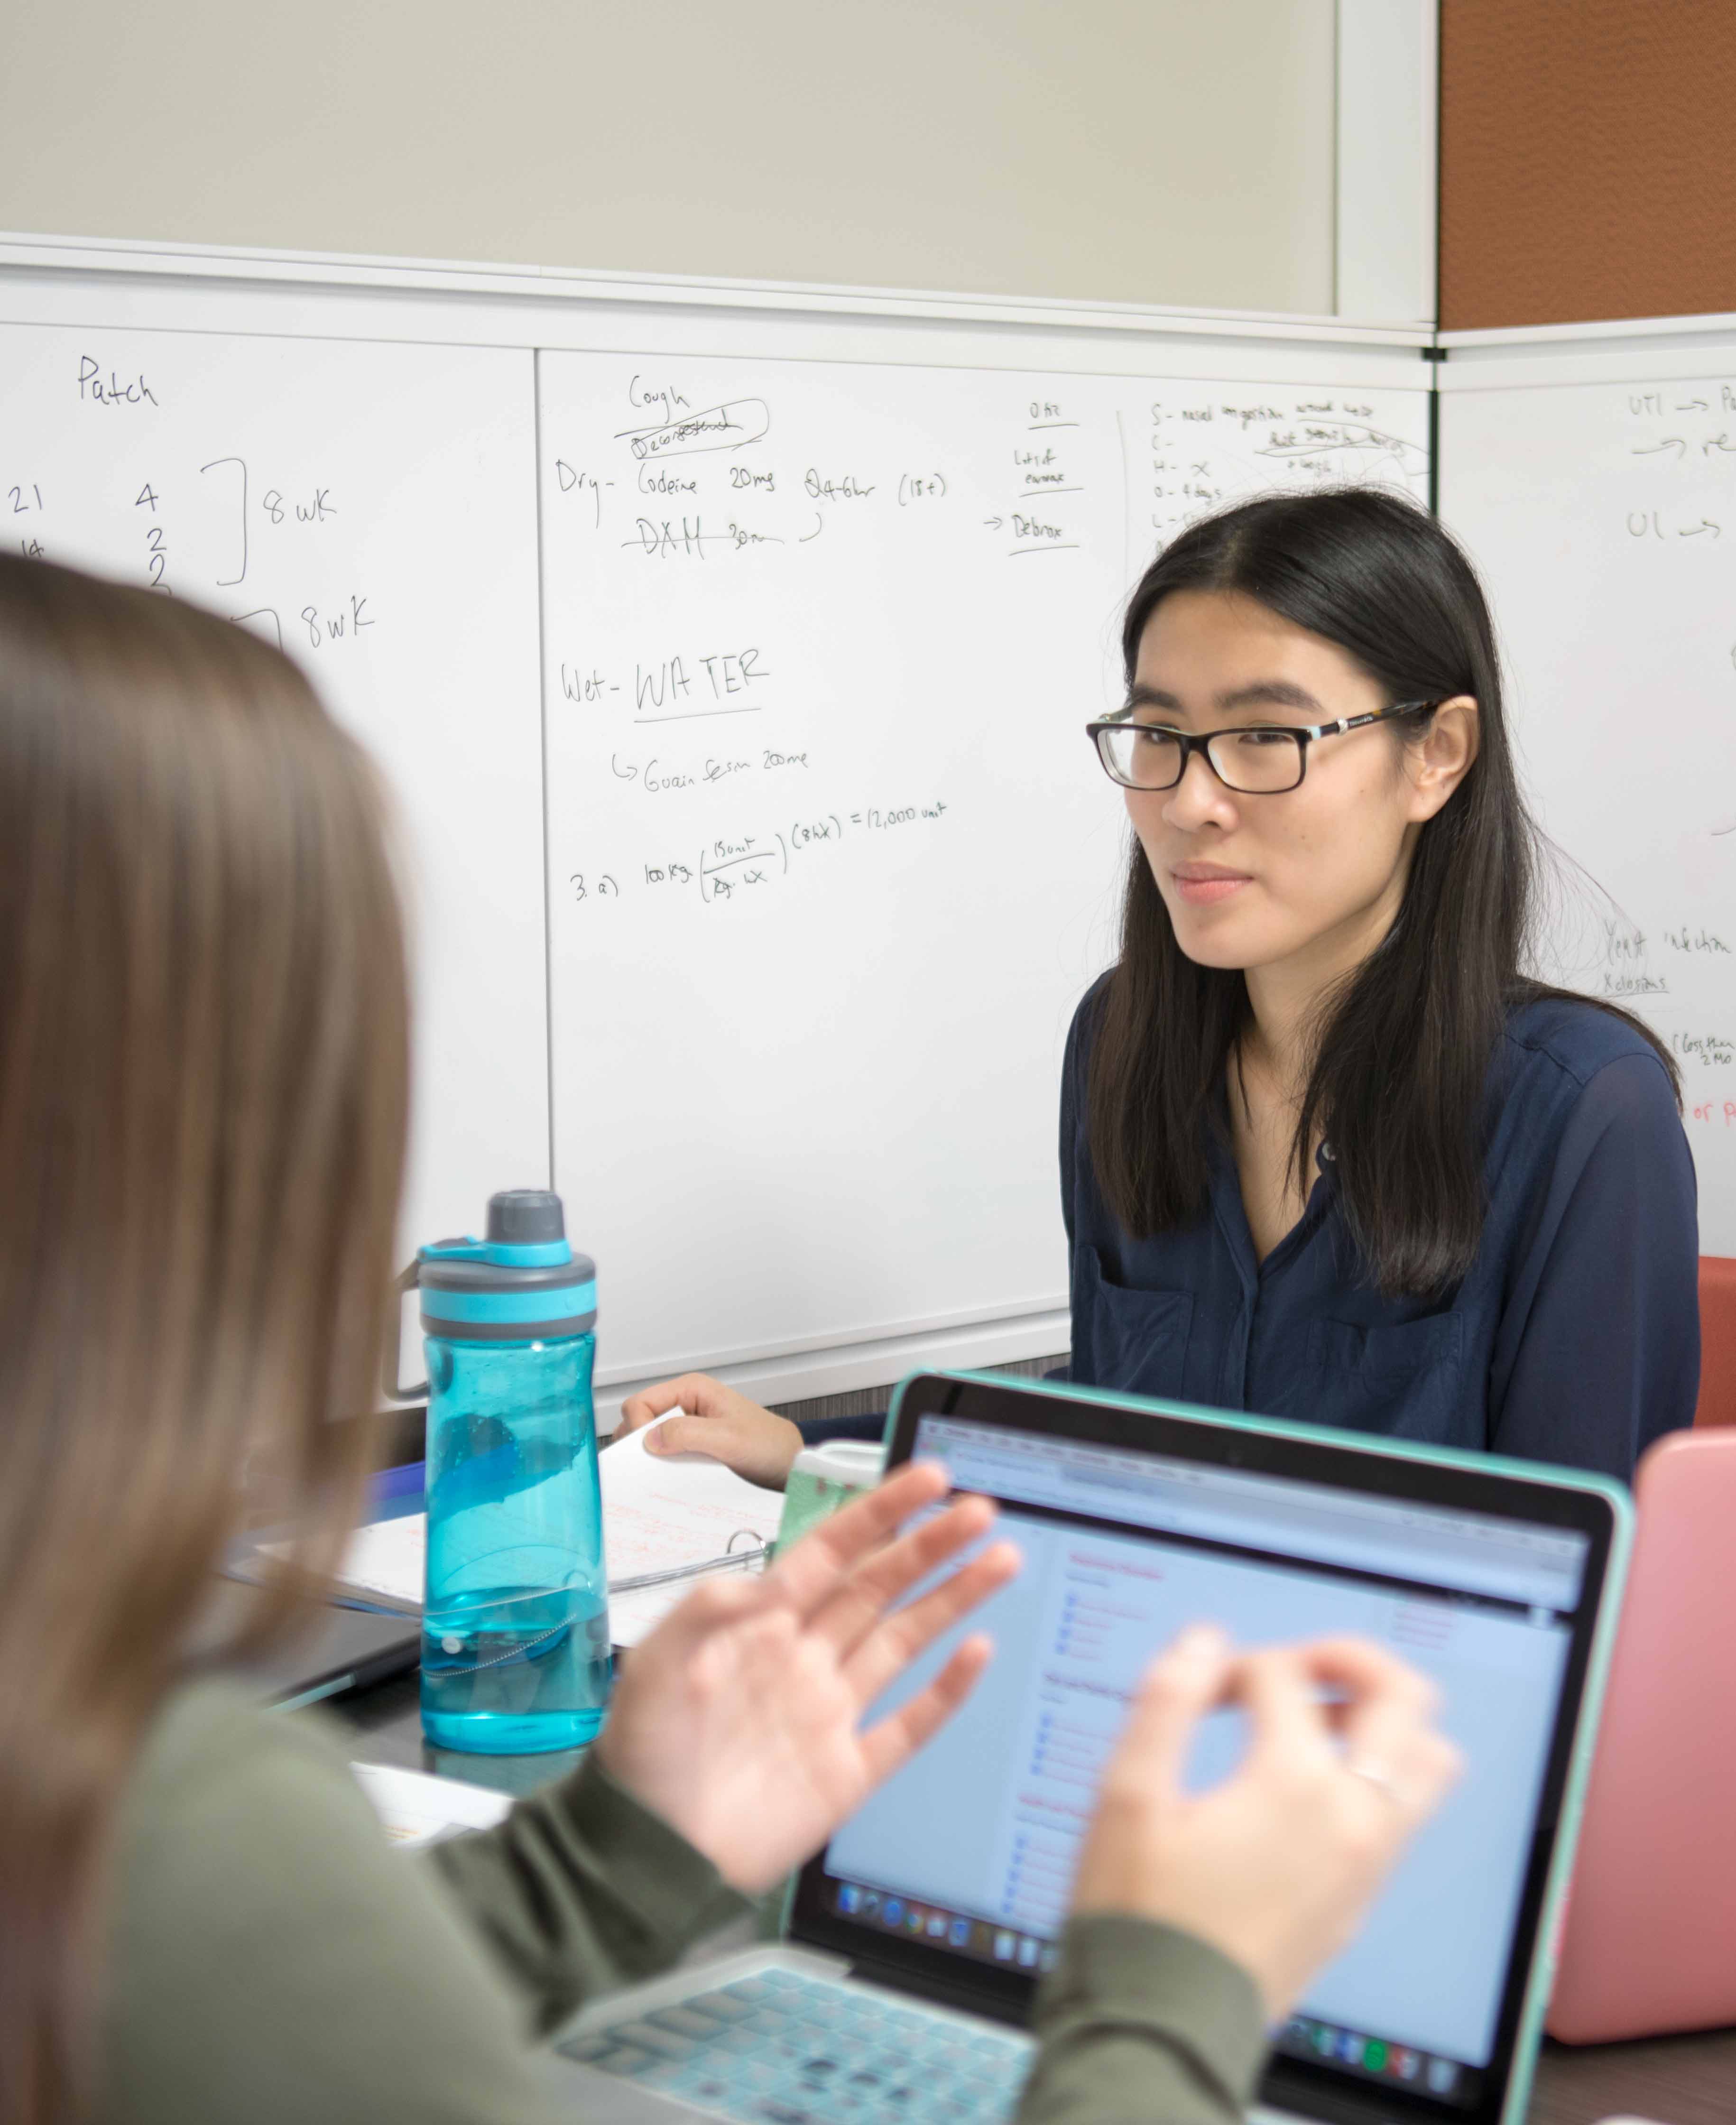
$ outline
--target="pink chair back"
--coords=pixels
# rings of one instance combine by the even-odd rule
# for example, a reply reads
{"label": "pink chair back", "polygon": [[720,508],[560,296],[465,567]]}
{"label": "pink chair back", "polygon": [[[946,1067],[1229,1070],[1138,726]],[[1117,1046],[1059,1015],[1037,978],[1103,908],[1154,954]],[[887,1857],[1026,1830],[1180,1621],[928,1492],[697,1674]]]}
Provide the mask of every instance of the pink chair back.
{"label": "pink chair back", "polygon": [[1569,2043],[1599,2042],[1736,2023],[1736,1429],[1698,1429],[1665,1435],[1644,1456],[1636,1480],[1639,1534],[1591,1783],[1548,2024],[1551,2034]]}
{"label": "pink chair back", "polygon": [[1703,1256],[1700,1258],[1698,1286],[1701,1338],[1701,1374],[1695,1425],[1736,1424],[1736,1259]]}

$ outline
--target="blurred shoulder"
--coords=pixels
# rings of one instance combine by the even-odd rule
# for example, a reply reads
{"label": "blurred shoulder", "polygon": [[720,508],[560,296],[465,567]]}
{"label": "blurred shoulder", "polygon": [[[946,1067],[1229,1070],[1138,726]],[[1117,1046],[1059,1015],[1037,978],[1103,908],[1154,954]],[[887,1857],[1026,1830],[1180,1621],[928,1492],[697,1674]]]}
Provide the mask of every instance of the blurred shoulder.
{"label": "blurred shoulder", "polygon": [[219,1912],[308,1896],[316,1888],[333,1892],[390,1859],[371,1807],[349,1769],[346,1755],[318,1717],[267,1711],[233,1680],[200,1680],[182,1686],[166,1701],[144,1743],[123,1797],[118,1827],[120,1909],[127,1920],[146,1915],[145,1930],[156,1933],[167,1915],[210,1927]]}
{"label": "blurred shoulder", "polygon": [[309,1713],[264,1712],[234,1683],[198,1680],[166,1699],[132,1769],[117,1821],[95,2125],[203,2125],[243,2117],[257,2125],[367,2118],[380,2125],[434,2118],[548,2122],[552,2113],[528,2096],[521,2012],[476,1929],[431,1870],[408,1863],[389,1845],[334,1734]]}
{"label": "blurred shoulder", "polygon": [[267,1711],[239,1682],[212,1677],[186,1683],[167,1698],[142,1746],[130,1789],[134,1802],[167,1801],[211,1781],[269,1769],[286,1769],[323,1784],[334,1779],[338,1793],[356,1793],[342,1752],[319,1719]]}

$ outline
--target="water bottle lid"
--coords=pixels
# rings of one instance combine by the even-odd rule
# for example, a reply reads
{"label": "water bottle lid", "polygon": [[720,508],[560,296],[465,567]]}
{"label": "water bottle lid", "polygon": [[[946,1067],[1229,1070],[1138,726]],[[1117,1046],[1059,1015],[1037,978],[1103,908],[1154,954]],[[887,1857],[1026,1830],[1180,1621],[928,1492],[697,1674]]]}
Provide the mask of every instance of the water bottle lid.
{"label": "water bottle lid", "polygon": [[517,1188],[492,1194],[488,1205],[487,1238],[489,1243],[512,1245],[564,1241],[565,1237],[563,1207],[559,1196],[551,1191]]}
{"label": "water bottle lid", "polygon": [[465,1340],[544,1340],[577,1336],[594,1326],[597,1304],[595,1264],[587,1256],[574,1253],[565,1237],[563,1207],[557,1194],[539,1189],[498,1192],[489,1199],[486,1237],[479,1242],[470,1237],[435,1243],[420,1249],[417,1268],[424,1331]]}

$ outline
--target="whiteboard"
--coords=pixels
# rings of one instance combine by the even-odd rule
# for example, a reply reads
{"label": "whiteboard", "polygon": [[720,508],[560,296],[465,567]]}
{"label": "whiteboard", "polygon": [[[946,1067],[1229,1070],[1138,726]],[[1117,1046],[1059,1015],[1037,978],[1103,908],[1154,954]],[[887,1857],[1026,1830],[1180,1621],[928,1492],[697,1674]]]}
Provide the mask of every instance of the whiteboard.
{"label": "whiteboard", "polygon": [[493,1189],[544,1183],[549,1164],[532,356],[529,351],[0,323],[0,521],[12,547],[187,597],[252,628],[289,653],[381,766],[393,804],[410,916],[416,1023],[411,1153],[398,1244],[403,1260],[422,1241],[476,1227]]}
{"label": "whiteboard", "polygon": [[[414,1141],[401,1246],[475,1225],[494,1188],[552,1178],[601,1272],[598,1411],[676,1364],[701,1364],[773,1401],[885,1383],[914,1364],[985,1364],[1061,1349],[1068,1336],[1054,1144],[1060,1042],[1078,997],[1111,954],[1125,843],[1120,807],[1080,732],[1120,691],[1115,643],[1124,594],[1163,536],[1234,494],[1349,478],[1425,484],[1430,392],[1422,329],[984,297],[737,284],[0,238],[0,523],[50,553],[140,581],[153,571],[146,518],[161,522],[166,588],[276,632],[380,761],[403,822],[415,910],[418,1021]],[[725,407],[748,426],[767,417],[751,443],[738,428],[658,435]]]}
{"label": "whiteboard", "polygon": [[1122,696],[1118,619],[1127,590],[1160,541],[1191,516],[1253,489],[1367,477],[1420,490],[1427,469],[1423,393],[810,360],[546,352],[540,359],[555,1175],[609,1282],[606,1378],[630,1378],[1064,1309],[1068,1280],[1054,1153],[1060,1047],[1079,995],[1112,957],[1125,849],[1123,808],[1083,732]]}
{"label": "whiteboard", "polygon": [[1441,409],[1441,510],[1483,572],[1502,638],[1521,765],[1542,825],[1571,862],[1545,937],[1545,970],[1555,978],[1632,1008],[1667,1042],[1683,1072],[1686,1122],[1699,1176],[1701,1243],[1706,1251],[1736,1255],[1736,343],[1723,366],[1664,357],[1642,339],[1616,359],[1561,343],[1507,359],[1494,346],[1450,357]]}

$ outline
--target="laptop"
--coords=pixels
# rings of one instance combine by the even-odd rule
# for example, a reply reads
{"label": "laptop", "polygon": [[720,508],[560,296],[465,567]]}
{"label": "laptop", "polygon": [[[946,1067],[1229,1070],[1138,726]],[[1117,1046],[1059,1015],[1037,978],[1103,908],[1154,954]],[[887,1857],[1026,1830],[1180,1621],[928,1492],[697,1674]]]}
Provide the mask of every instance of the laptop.
{"label": "laptop", "polygon": [[[1465,1777],[1401,1863],[1367,1925],[1274,2036],[1257,2117],[1361,2125],[1506,2125],[1523,2117],[1550,1974],[1543,1953],[1563,1879],[1630,1537],[1626,1494],[1598,1477],[992,1375],[926,1373],[902,1383],[889,1422],[889,1462],[941,1458],[959,1487],[996,1497],[1026,1568],[965,1626],[993,1634],[996,1658],[960,1713],[842,1827],[796,1882],[785,1938],[592,2004],[560,2037],[575,2113],[626,2125],[712,2115],[771,2125],[850,2119],[1009,2117],[1033,2053],[1023,2026],[1059,1929],[1092,1791],[1143,1667],[1187,1620],[1213,1618],[1248,1646],[1355,1631],[1391,1646],[1443,1684],[1443,1722],[1467,1755]],[[1211,1783],[1239,1753],[1240,1714],[1208,1721],[1190,1779]],[[915,1689],[946,1656],[949,1637],[899,1688]]]}
{"label": "laptop", "polygon": [[[419,1620],[362,1608],[311,1604],[297,1628],[281,1644],[245,1665],[226,1667],[267,1709],[297,1709],[373,1686],[416,1670],[421,1652]],[[190,1649],[195,1657],[234,1641],[260,1597],[258,1587],[235,1576],[215,1577]]]}
{"label": "laptop", "polygon": [[1595,2043],[1736,2024],[1736,1567],[1730,1544],[1736,1519],[1736,1426],[1677,1432],[1658,1440],[1642,1459],[1636,1480],[1639,1531],[1588,1793],[1548,2024],[1550,2034],[1569,2043]]}

